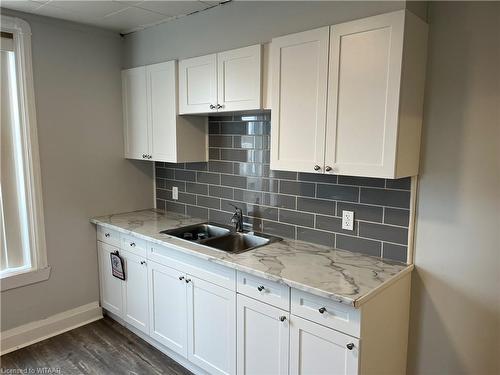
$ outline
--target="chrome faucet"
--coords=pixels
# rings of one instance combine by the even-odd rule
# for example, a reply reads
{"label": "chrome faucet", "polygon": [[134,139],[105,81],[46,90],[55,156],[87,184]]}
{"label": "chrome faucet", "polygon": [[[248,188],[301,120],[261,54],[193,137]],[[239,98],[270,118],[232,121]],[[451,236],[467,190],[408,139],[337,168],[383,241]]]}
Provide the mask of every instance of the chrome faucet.
{"label": "chrome faucet", "polygon": [[231,219],[231,223],[235,225],[235,228],[236,232],[243,232],[243,214],[242,209],[232,204],[229,204],[235,208],[235,211]]}

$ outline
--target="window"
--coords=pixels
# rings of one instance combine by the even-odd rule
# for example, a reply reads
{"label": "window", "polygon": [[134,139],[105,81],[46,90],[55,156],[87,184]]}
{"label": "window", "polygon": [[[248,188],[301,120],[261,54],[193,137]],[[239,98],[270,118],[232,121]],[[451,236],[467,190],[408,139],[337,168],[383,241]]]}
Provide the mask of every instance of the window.
{"label": "window", "polygon": [[24,20],[1,15],[0,60],[0,95],[1,99],[0,114],[1,119],[0,128],[0,271],[1,291],[47,279],[50,272],[46,258],[45,242],[37,136],[31,61],[31,39],[29,26]]}

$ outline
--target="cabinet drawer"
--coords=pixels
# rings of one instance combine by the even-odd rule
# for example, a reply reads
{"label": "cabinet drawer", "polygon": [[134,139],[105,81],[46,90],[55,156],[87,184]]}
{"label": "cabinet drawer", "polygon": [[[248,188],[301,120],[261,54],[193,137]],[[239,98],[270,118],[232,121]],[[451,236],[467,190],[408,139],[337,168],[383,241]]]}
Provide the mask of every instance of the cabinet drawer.
{"label": "cabinet drawer", "polygon": [[164,246],[152,243],[149,246],[147,258],[163,265],[174,268],[186,273],[204,280],[231,290],[236,290],[236,270],[193,256],[183,253],[175,248],[175,246]]}
{"label": "cabinet drawer", "polygon": [[148,244],[147,241],[128,235],[123,235],[122,233],[121,240],[121,249],[140,256],[145,258],[147,254],[147,248]]}
{"label": "cabinet drawer", "polygon": [[317,296],[294,289],[291,290],[291,313],[298,316],[356,337],[360,337],[360,311],[351,306],[344,305],[326,298]]}
{"label": "cabinet drawer", "polygon": [[98,226],[97,229],[97,240],[108,244],[114,246],[119,247],[120,245],[120,233],[118,232],[102,226]]}
{"label": "cabinet drawer", "polygon": [[237,291],[240,293],[277,307],[289,311],[290,293],[290,288],[286,285],[242,272],[237,271]]}

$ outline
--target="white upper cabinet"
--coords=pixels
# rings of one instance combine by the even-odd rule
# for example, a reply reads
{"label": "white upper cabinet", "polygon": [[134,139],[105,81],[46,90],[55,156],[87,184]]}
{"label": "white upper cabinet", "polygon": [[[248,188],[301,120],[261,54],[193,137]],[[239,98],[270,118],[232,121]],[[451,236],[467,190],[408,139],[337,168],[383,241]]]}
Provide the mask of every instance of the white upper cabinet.
{"label": "white upper cabinet", "polygon": [[215,112],[217,111],[217,54],[210,55],[180,60],[179,65],[179,114],[189,114]]}
{"label": "white upper cabinet", "polygon": [[231,111],[254,110],[262,108],[261,89],[262,85],[261,78],[261,44],[205,56],[186,59],[179,62],[179,114],[194,114]]}
{"label": "white upper cabinet", "polygon": [[259,109],[261,105],[261,44],[224,52],[217,54],[218,74],[218,107],[220,111],[236,111],[252,109]]}
{"label": "white upper cabinet", "polygon": [[150,144],[150,140],[148,118],[148,106],[146,76],[146,67],[139,67],[122,71],[122,87],[124,127],[125,151],[125,157],[135,159],[144,159],[144,155],[149,154]]}
{"label": "white upper cabinet", "polygon": [[[418,174],[418,168],[426,57],[427,24],[409,12],[403,10],[332,26],[329,35],[325,28],[273,39],[272,54],[273,95],[271,168],[296,171],[385,178],[399,178]],[[314,42],[308,35],[323,30],[322,42],[326,37],[326,45],[313,49]],[[320,85],[328,79],[328,89]],[[326,58],[316,58],[321,54],[328,54]],[[302,51],[293,55],[293,49]]]}
{"label": "white upper cabinet", "polygon": [[418,166],[426,55],[426,24],[409,12],[399,11],[337,25],[331,27],[329,93],[325,165],[332,167],[332,173],[347,175],[395,178],[418,174]]}
{"label": "white upper cabinet", "polygon": [[271,169],[312,172],[317,171],[322,171],[324,162],[324,153],[327,97],[328,57],[329,27],[321,28],[273,39],[271,45],[272,102]]}
{"label": "white upper cabinet", "polygon": [[177,65],[176,60],[127,70],[122,72],[125,133],[125,157],[133,159],[140,159],[169,162],[190,162],[207,160],[207,127],[205,119],[191,116],[183,117],[178,115],[177,104]]}

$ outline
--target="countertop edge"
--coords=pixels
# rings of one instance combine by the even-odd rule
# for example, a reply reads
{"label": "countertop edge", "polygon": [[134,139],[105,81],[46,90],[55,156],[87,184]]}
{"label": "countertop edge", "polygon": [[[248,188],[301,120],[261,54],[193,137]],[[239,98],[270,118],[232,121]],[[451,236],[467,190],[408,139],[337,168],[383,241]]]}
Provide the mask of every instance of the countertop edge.
{"label": "countertop edge", "polygon": [[173,247],[176,251],[202,259],[243,272],[244,272],[286,285],[290,287],[332,300],[336,302],[346,304],[358,309],[369,300],[413,270],[414,264],[408,265],[397,274],[392,277],[359,298],[354,299],[333,293],[327,292],[320,289],[303,284],[248,267],[243,266],[238,264],[182,247],[179,245],[170,241],[171,237],[168,237],[163,240],[156,239],[118,226],[101,221],[95,218],[92,218],[88,220],[93,224],[108,228],[124,234],[132,235],[150,242],[160,245]]}

